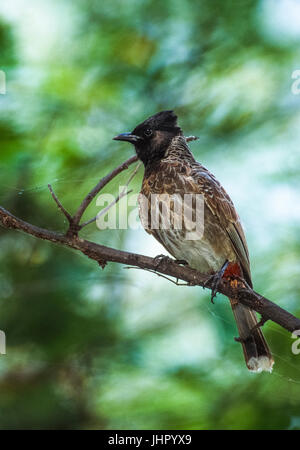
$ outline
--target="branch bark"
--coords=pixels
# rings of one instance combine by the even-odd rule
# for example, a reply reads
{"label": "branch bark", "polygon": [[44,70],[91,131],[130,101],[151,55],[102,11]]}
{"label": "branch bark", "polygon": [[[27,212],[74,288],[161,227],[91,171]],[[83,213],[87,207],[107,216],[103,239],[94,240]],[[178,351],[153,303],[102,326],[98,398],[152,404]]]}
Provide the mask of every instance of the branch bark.
{"label": "branch bark", "polygon": [[[81,228],[80,221],[85,211],[91,202],[106,184],[138,159],[134,156],[123,163],[102,179],[97,184],[84,199],[73,217],[66,211],[51,189],[51,194],[60,209],[67,217],[70,223],[69,230],[64,234],[38,227],[22,220],[0,206],[0,225],[6,229],[19,230],[35,237],[74,249],[81,252],[91,259],[96,261],[103,269],[108,262],[118,263],[148,270],[186,282],[191,286],[200,286],[212,289],[213,283],[210,276],[199,272],[187,266],[182,265],[168,257],[159,260],[143,255],[119,250],[92,242],[79,237],[78,233]],[[222,280],[219,285],[217,291],[228,297],[235,298],[240,302],[261,314],[263,323],[267,320],[271,320],[291,332],[300,329],[300,320],[284,309],[254,291],[241,280],[237,280],[234,284],[226,280]]]}

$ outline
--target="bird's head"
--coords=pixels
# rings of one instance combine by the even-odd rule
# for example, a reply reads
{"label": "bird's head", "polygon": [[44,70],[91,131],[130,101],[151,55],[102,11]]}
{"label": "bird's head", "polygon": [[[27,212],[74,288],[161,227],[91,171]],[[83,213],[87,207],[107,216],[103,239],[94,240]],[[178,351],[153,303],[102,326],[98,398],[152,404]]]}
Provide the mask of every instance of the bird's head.
{"label": "bird's head", "polygon": [[166,111],[162,111],[150,117],[140,124],[136,126],[132,132],[119,134],[119,135],[113,138],[114,140],[127,141],[134,145],[138,158],[146,165],[149,163],[162,159],[165,155],[168,148],[172,140],[175,136],[182,135],[182,130],[177,124],[177,117],[173,111],[168,110]]}

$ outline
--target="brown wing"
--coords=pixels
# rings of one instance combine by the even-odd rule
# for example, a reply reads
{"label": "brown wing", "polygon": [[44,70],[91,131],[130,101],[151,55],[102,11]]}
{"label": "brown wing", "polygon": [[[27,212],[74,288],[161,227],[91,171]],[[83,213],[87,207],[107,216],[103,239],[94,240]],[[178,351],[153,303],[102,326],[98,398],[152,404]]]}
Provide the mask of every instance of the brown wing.
{"label": "brown wing", "polygon": [[199,190],[204,196],[206,205],[219,221],[222,227],[229,236],[235,252],[242,266],[246,281],[252,286],[251,277],[249,256],[247,244],[245,236],[239,217],[229,196],[221,185],[209,171],[200,164],[195,164],[191,176],[198,184]]}
{"label": "brown wing", "polygon": [[[205,167],[193,160],[192,164],[186,164],[184,160],[180,161],[176,161],[161,163],[159,169],[144,177],[142,189],[141,193],[148,198],[151,193],[163,193],[174,194],[175,192],[198,193],[204,195],[205,202],[207,206],[214,215],[227,234],[231,242],[238,259],[241,263],[246,281],[251,285],[251,280],[250,265],[247,245],[245,236],[238,215],[230,198],[222,186],[210,172]],[[145,227],[146,231],[151,234],[163,245],[166,246],[161,240],[156,230],[150,230]]]}

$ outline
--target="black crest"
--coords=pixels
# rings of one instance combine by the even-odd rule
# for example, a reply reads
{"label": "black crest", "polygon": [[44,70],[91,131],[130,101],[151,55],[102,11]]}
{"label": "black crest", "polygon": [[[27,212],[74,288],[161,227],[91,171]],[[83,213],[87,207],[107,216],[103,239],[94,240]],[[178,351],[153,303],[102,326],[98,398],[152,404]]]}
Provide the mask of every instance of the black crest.
{"label": "black crest", "polygon": [[133,132],[137,132],[142,129],[148,128],[148,127],[154,130],[161,130],[177,132],[179,134],[181,131],[180,127],[177,124],[177,115],[171,110],[166,110],[155,114],[147,119],[143,122],[137,126]]}

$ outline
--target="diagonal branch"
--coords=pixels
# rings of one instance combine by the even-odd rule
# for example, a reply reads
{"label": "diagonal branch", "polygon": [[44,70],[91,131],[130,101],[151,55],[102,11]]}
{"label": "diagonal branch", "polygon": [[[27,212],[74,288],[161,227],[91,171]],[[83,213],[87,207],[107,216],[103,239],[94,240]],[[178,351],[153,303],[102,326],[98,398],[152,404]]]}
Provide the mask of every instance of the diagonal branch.
{"label": "diagonal branch", "polygon": [[70,224],[72,223],[72,217],[68,212],[63,206],[62,204],[54,192],[52,187],[49,183],[48,186],[48,187],[52,197],[56,203],[58,207],[62,212],[65,216]]}
{"label": "diagonal branch", "polygon": [[120,173],[128,168],[132,164],[137,161],[137,156],[134,155],[120,165],[107,175],[101,179],[95,187],[89,192],[80,205],[72,220],[75,230],[79,227],[80,228],[79,224],[82,217],[85,211],[92,201],[101,190],[114,178]]}
{"label": "diagonal branch", "polygon": [[[202,274],[188,266],[183,266],[172,260],[170,258],[162,259],[158,266],[157,259],[142,255],[119,250],[94,243],[80,238],[76,235],[65,234],[65,235],[35,226],[16,217],[11,213],[0,206],[0,225],[5,228],[22,231],[37,238],[53,242],[79,251],[91,259],[96,261],[103,269],[108,262],[124,264],[152,271],[165,276],[170,276],[176,279],[184,281],[191,285],[212,288],[211,275]],[[279,306],[254,291],[241,282],[237,283],[235,288],[229,283],[222,280],[218,287],[218,291],[228,297],[235,298],[240,302],[261,314],[264,319],[271,320],[291,332],[296,330],[300,330],[300,320]]]}
{"label": "diagonal branch", "polygon": [[121,193],[115,198],[115,200],[110,203],[107,207],[102,210],[93,218],[80,225],[80,229],[81,229],[90,224],[96,221],[99,217],[104,215],[107,211],[117,203],[125,196],[132,192],[132,190],[127,190],[128,186],[137,173],[141,165],[141,162],[139,162],[135,169],[129,178]]}
{"label": "diagonal branch", "polygon": [[124,197],[128,195],[132,192],[132,190],[126,191],[128,190],[123,190],[113,201],[104,208],[93,218],[87,221],[80,225],[80,230],[86,226],[98,220],[101,216],[105,215],[107,211],[111,208]]}

